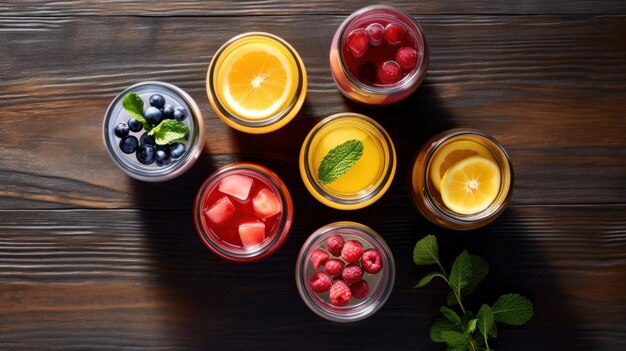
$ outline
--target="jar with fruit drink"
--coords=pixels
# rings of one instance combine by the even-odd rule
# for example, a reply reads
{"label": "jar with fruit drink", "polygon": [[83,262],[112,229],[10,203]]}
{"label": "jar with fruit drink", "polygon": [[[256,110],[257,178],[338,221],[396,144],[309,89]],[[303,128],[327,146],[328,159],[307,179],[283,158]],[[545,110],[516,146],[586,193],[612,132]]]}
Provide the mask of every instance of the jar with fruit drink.
{"label": "jar with fruit drink", "polygon": [[171,84],[155,81],[146,81],[134,85],[121,92],[112,102],[106,112],[103,124],[103,139],[105,147],[112,160],[124,173],[138,180],[153,182],[170,180],[187,171],[198,159],[204,146],[204,122],[199,107],[191,97],[181,89]]}
{"label": "jar with fruit drink", "polygon": [[330,66],[333,77],[341,93],[351,100],[368,105],[387,105],[403,100],[414,92],[424,79],[428,68],[429,56],[428,44],[421,28],[415,19],[404,11],[384,5],[374,5],[357,10],[342,23],[336,32],[331,45],[330,54]]}
{"label": "jar with fruit drink", "polygon": [[260,32],[250,32],[238,35],[226,42],[215,54],[208,68],[206,79],[206,90],[211,107],[220,119],[232,128],[249,133],[267,133],[281,128],[294,118],[304,102],[307,88],[307,76],[304,64],[296,50],[284,40],[272,34]]}
{"label": "jar with fruit drink", "polygon": [[441,133],[430,139],[420,150],[413,161],[409,181],[410,197],[415,207],[430,221],[444,227],[457,230],[466,230],[478,228],[491,222],[503,212],[511,198],[513,181],[513,167],[508,154],[502,145],[492,137],[479,131],[468,129],[453,129]]}
{"label": "jar with fruit drink", "polygon": [[381,308],[387,300],[393,289],[395,278],[395,263],[391,250],[381,236],[369,227],[355,222],[335,222],[322,227],[309,236],[298,254],[295,271],[297,288],[305,304],[316,314],[326,319],[337,322],[353,322],[369,317]]}
{"label": "jar with fruit drink", "polygon": [[201,186],[195,199],[193,212],[196,229],[202,242],[213,252],[224,259],[239,262],[249,262],[259,260],[275,252],[283,243],[287,237],[292,224],[293,206],[290,194],[286,186],[276,174],[264,166],[252,163],[234,163],[223,167],[211,174]]}

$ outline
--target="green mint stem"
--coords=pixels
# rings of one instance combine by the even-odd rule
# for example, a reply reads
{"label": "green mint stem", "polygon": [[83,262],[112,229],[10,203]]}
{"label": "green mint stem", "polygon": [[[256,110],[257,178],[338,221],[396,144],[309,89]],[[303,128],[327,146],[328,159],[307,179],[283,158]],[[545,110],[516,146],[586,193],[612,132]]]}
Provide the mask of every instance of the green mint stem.
{"label": "green mint stem", "polygon": [[470,343],[470,345],[473,351],[478,351],[478,349],[476,345],[475,345],[472,337],[470,336],[472,335],[468,335],[468,339]]}
{"label": "green mint stem", "polygon": [[490,351],[491,350],[488,343],[487,339],[488,339],[486,334],[485,333],[484,338],[486,349],[488,351]]}

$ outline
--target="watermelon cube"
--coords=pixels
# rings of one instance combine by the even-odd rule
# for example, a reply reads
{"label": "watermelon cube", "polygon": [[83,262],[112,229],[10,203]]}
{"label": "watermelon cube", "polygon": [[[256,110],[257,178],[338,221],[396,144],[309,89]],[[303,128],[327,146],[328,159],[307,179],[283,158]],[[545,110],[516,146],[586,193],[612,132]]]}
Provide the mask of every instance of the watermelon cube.
{"label": "watermelon cube", "polygon": [[223,224],[233,217],[235,213],[236,209],[233,203],[227,196],[223,196],[223,197],[219,199],[212,205],[208,208],[204,212],[208,219],[217,225]]}
{"label": "watermelon cube", "polygon": [[238,230],[240,238],[244,247],[251,247],[259,244],[264,241],[265,235],[265,224],[262,222],[253,221],[249,222],[244,222],[240,224]]}
{"label": "watermelon cube", "polygon": [[219,185],[219,191],[225,194],[230,195],[240,200],[244,201],[248,199],[249,193],[252,186],[253,180],[252,178],[247,176],[237,174],[233,174],[227,176],[222,179]]}
{"label": "watermelon cube", "polygon": [[252,200],[253,204],[253,208],[256,215],[260,218],[267,218],[272,216],[282,211],[282,204],[280,200],[276,194],[267,188],[262,188],[256,195]]}

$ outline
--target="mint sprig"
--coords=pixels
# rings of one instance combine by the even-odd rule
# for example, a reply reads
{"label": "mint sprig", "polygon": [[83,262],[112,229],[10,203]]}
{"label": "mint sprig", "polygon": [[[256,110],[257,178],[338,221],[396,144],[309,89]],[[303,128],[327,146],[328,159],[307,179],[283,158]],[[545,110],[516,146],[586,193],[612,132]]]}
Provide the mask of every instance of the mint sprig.
{"label": "mint sprig", "polygon": [[154,136],[156,144],[160,145],[164,145],[172,143],[178,141],[185,142],[185,137],[189,134],[189,130],[187,126],[183,123],[179,121],[170,119],[165,119],[158,125],[148,132],[148,135]]}
{"label": "mint sprig", "polygon": [[519,326],[529,321],[534,313],[533,305],[529,300],[518,294],[507,294],[500,296],[493,305],[483,304],[476,315],[463,305],[463,298],[475,291],[478,285],[486,276],[489,270],[488,264],[482,257],[470,254],[465,250],[454,259],[449,275],[439,260],[439,249],[435,235],[428,235],[417,242],[413,252],[413,260],[416,265],[437,265],[441,271],[431,272],[419,280],[415,287],[423,287],[436,277],[443,279],[451,290],[447,300],[449,306],[458,305],[462,314],[460,315],[450,307],[442,306],[439,311],[444,318],[437,318],[430,328],[430,336],[432,341],[447,344],[446,350],[471,351],[485,350],[490,351],[489,339],[497,337],[497,323]]}
{"label": "mint sprig", "polygon": [[352,139],[334,147],[323,159],[318,169],[318,180],[324,185],[332,183],[347,172],[362,156],[364,148],[363,141]]}
{"label": "mint sprig", "polygon": [[142,99],[134,92],[129,92],[123,97],[122,105],[125,111],[132,117],[142,124],[145,130],[149,132],[152,128],[152,125],[146,121],[143,115],[144,107],[144,103]]}

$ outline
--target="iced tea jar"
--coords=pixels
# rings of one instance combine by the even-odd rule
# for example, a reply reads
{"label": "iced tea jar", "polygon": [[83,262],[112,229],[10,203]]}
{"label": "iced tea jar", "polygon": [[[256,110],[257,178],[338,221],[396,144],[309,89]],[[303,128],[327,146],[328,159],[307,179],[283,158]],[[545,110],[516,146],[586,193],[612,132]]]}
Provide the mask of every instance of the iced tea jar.
{"label": "iced tea jar", "polygon": [[368,105],[387,105],[403,100],[415,91],[426,75],[429,59],[428,45],[422,29],[414,18],[404,11],[384,5],[374,5],[357,10],[342,23],[334,35],[330,51],[330,66],[333,77],[341,93],[351,100]]}
{"label": "iced tea jar", "polygon": [[492,137],[476,130],[468,129],[453,129],[441,133],[433,137],[423,146],[414,159],[410,173],[409,186],[410,196],[414,205],[427,219],[436,224],[453,230],[467,230],[481,227],[491,222],[503,212],[511,197],[513,181],[513,167],[508,154],[502,145]]}

